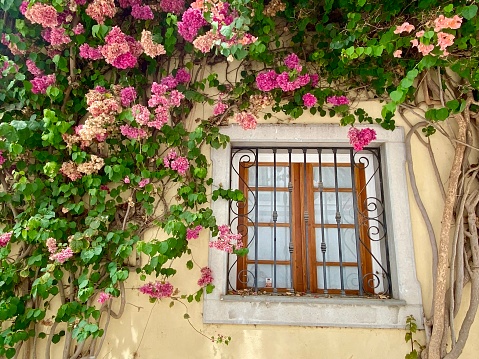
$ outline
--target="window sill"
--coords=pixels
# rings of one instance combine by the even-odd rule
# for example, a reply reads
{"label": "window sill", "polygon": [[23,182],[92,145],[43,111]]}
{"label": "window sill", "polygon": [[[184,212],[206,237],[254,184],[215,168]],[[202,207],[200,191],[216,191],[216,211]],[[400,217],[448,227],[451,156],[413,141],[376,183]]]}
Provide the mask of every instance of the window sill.
{"label": "window sill", "polygon": [[403,319],[409,315],[414,315],[420,325],[422,316],[422,307],[418,305],[408,305],[405,300],[390,299],[325,297],[303,296],[299,297],[279,296],[258,296],[222,295],[218,297],[208,295],[205,299],[208,304],[205,308],[210,308],[214,310],[205,310],[204,317],[204,323],[245,324],[281,325],[329,327],[389,328],[404,329],[405,323]]}

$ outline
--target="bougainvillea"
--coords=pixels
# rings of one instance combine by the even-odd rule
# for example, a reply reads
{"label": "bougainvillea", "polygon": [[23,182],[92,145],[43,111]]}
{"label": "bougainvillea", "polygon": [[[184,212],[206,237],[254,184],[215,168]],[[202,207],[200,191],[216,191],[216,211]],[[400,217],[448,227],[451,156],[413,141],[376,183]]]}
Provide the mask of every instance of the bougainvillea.
{"label": "bougainvillea", "polygon": [[[236,121],[244,130],[254,130],[262,120],[292,121],[306,112],[348,125],[376,123],[386,129],[395,128],[394,114],[413,103],[415,90],[435,75],[433,90],[423,90],[424,135],[435,133],[439,122],[477,112],[478,71],[477,66],[477,5],[456,1],[436,6],[434,1],[414,2],[406,6],[399,2],[348,2],[252,1],[166,0],[148,4],[137,0],[79,0],[64,2],[7,1],[1,6],[0,85],[0,168],[2,231],[0,238],[0,317],[8,329],[0,333],[0,356],[14,357],[22,345],[29,345],[31,335],[66,345],[65,354],[80,342],[88,343],[80,356],[98,352],[103,342],[93,340],[103,335],[102,324],[111,311],[104,308],[117,300],[124,311],[125,279],[138,272],[140,280],[150,281],[138,290],[153,299],[198,301],[203,293],[213,290],[213,273],[201,264],[200,291],[190,295],[181,293],[174,281],[176,258],[191,253],[190,244],[211,233],[210,248],[240,255],[244,243],[234,229],[217,222],[208,204],[212,182],[205,147],[225,147],[228,140],[218,127]],[[376,139],[376,129],[352,126],[344,140],[359,152]],[[372,98],[386,101],[380,118],[371,118],[360,101]],[[46,333],[29,331],[44,320],[55,322],[50,340]],[[214,191],[214,196],[236,201],[241,197],[232,190]],[[142,237],[150,227],[158,227],[164,235],[149,239]],[[5,305],[16,298],[30,307]],[[129,263],[135,252],[147,262]],[[442,73],[460,79],[460,87]],[[440,91],[433,101],[427,96]],[[446,305],[441,295],[436,303]],[[455,144],[467,141],[454,137]],[[193,261],[188,261],[188,270],[194,267]]]}

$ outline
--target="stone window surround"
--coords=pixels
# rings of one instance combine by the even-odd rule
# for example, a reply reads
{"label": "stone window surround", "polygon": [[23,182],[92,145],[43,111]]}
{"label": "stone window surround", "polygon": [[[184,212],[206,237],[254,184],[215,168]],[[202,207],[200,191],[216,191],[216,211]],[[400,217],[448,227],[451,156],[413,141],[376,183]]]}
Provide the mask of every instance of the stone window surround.
{"label": "stone window surround", "polygon": [[[377,131],[377,139],[370,145],[380,146],[384,179],[385,206],[388,226],[388,237],[390,253],[391,275],[394,299],[380,299],[306,296],[302,297],[272,296],[242,296],[226,294],[227,268],[227,254],[211,248],[209,250],[209,266],[213,271],[215,290],[210,294],[205,295],[203,319],[204,323],[245,324],[352,327],[371,328],[405,328],[406,316],[413,315],[421,329],[423,313],[420,286],[416,277],[414,254],[406,177],[404,131],[400,126],[393,131],[387,131],[377,126],[369,126]],[[230,161],[231,145],[247,146],[264,145],[293,145],[316,146],[347,145],[347,127],[341,127],[336,124],[259,124],[256,130],[245,131],[238,124],[221,128],[221,133],[228,135],[231,141],[226,148],[211,151],[213,188],[228,187],[230,182]],[[211,204],[218,224],[228,223],[229,219],[228,201],[219,199]]]}

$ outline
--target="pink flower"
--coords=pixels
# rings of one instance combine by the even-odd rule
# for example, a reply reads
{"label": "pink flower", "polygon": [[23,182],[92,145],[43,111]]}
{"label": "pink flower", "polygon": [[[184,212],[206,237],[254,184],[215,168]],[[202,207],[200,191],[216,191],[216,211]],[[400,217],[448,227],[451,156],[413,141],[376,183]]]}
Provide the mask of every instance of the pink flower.
{"label": "pink flower", "polygon": [[115,7],[114,0],[93,0],[93,2],[89,4],[85,12],[88,15],[95,20],[100,24],[104,24],[105,18],[113,18],[117,12],[117,8]]}
{"label": "pink flower", "polygon": [[43,71],[39,69],[33,61],[29,59],[26,60],[26,65],[28,70],[31,74],[35,76],[39,76],[43,75]]}
{"label": "pink flower", "polygon": [[145,130],[138,128],[133,127],[129,125],[123,125],[119,127],[122,134],[130,139],[140,140],[140,139],[148,137],[148,133]]}
{"label": "pink flower", "polygon": [[285,65],[290,69],[294,70],[301,71],[301,67],[299,64],[299,57],[294,53],[292,53],[285,57],[284,62]]}
{"label": "pink flower", "polygon": [[141,105],[137,104],[139,105],[135,105],[132,107],[132,111],[133,117],[134,117],[136,122],[142,125],[146,125],[149,121],[151,115],[149,111],[145,106]]}
{"label": "pink flower", "polygon": [[45,94],[48,87],[52,85],[56,82],[56,78],[55,74],[50,74],[52,75],[41,76],[35,77],[32,81],[31,79],[32,89],[32,93],[36,94],[40,93]]}
{"label": "pink flower", "polygon": [[401,58],[402,56],[402,50],[398,49],[399,50],[394,51],[393,56],[396,58]]}
{"label": "pink flower", "polygon": [[228,108],[228,105],[221,101],[220,101],[216,103],[213,109],[213,115],[216,116],[223,114]]}
{"label": "pink flower", "polygon": [[75,35],[79,35],[83,33],[84,33],[85,30],[83,25],[80,23],[78,23],[73,29],[73,31]]}
{"label": "pink flower", "polygon": [[187,70],[183,68],[178,70],[175,77],[178,83],[187,83],[190,81],[191,77],[191,76]]}
{"label": "pink flower", "polygon": [[45,28],[55,27],[59,25],[58,18],[58,14],[54,7],[50,5],[45,5],[37,2],[30,7],[26,9],[25,16],[28,20],[34,24],[36,23],[40,25]]}
{"label": "pink flower", "polygon": [[81,44],[79,48],[79,56],[86,59],[94,60],[98,60],[103,58],[103,56],[100,50],[101,49],[94,48],[87,44]]}
{"label": "pink flower", "polygon": [[313,95],[310,93],[306,93],[302,98],[303,102],[306,107],[313,107],[317,102],[317,98]]}
{"label": "pink flower", "polygon": [[240,112],[235,113],[234,117],[233,117],[235,121],[239,123],[244,130],[255,129],[257,124],[257,119],[252,113],[244,111]]}
{"label": "pink flower", "polygon": [[419,43],[418,47],[418,51],[422,53],[423,56],[425,56],[429,54],[434,48],[434,46],[433,44],[427,45],[420,43]]}
{"label": "pink flower", "polygon": [[8,244],[11,239],[11,237],[13,232],[8,232],[6,233],[2,233],[0,236],[0,247],[4,247]]}
{"label": "pink flower", "polygon": [[125,184],[129,184],[130,182],[130,180],[128,176],[126,176],[123,181],[124,181]]}
{"label": "pink flower", "polygon": [[167,297],[171,297],[173,294],[174,289],[172,285],[168,282],[161,282],[157,281],[153,283],[151,281],[147,284],[146,284],[139,288],[139,291],[144,294],[148,295],[153,299],[159,299]]}
{"label": "pink flower", "polygon": [[415,27],[407,22],[405,22],[399,26],[397,26],[394,32],[396,34],[401,34],[402,32],[406,32],[410,33],[411,31],[415,29]]}
{"label": "pink flower", "polygon": [[158,43],[155,43],[153,40],[152,34],[151,32],[144,29],[142,32],[140,42],[144,52],[146,55],[152,58],[166,53],[166,52],[163,45]]}
{"label": "pink flower", "polygon": [[337,106],[345,104],[349,104],[349,99],[345,96],[329,96],[331,97],[327,97],[327,102],[335,106]]}
{"label": "pink flower", "polygon": [[54,254],[57,250],[57,246],[56,239],[51,237],[46,240],[46,245],[48,249],[49,253]]}
{"label": "pink flower", "polygon": [[203,267],[201,270],[201,276],[197,283],[200,287],[204,287],[213,282],[212,271],[209,267]]}
{"label": "pink flower", "polygon": [[115,67],[119,69],[126,69],[135,67],[137,64],[137,58],[130,53],[126,53],[119,56],[115,59],[113,61],[111,64]]}
{"label": "pink flower", "polygon": [[209,242],[209,248],[213,248],[230,253],[233,253],[234,249],[239,249],[243,248],[243,243],[241,234],[233,234],[230,229],[229,225],[221,225],[217,227],[219,231],[218,240]]}
{"label": "pink flower", "polygon": [[154,19],[154,15],[150,7],[151,6],[146,5],[142,6],[138,5],[133,5],[132,8],[131,14],[135,19],[142,20],[149,20]]}
{"label": "pink flower", "polygon": [[66,34],[66,30],[62,27],[57,27],[59,28],[51,28],[48,41],[50,42],[52,46],[57,46],[71,42],[71,38]]}
{"label": "pink flower", "polygon": [[187,170],[189,169],[189,161],[184,157],[179,157],[172,161],[170,165],[171,169],[176,171],[181,175],[185,175]]}
{"label": "pink flower", "polygon": [[101,304],[102,304],[108,300],[112,298],[111,294],[105,293],[106,292],[101,292],[98,297],[97,302]]}
{"label": "pink flower", "polygon": [[310,77],[311,85],[312,87],[316,87],[319,82],[319,75],[317,74],[311,74]]}
{"label": "pink flower", "polygon": [[160,0],[160,7],[162,11],[176,14],[180,14],[183,10],[185,6],[185,0]]}
{"label": "pink flower", "polygon": [[277,80],[276,82],[278,75],[274,70],[269,70],[265,72],[263,72],[258,74],[256,78],[256,83],[259,90],[267,92],[272,90],[276,88],[277,86]]}
{"label": "pink flower", "polygon": [[6,161],[6,160],[3,156],[3,151],[0,151],[0,168]]}
{"label": "pink flower", "polygon": [[136,100],[137,95],[136,91],[134,87],[125,87],[127,88],[123,88],[120,93],[122,106],[127,107],[133,102]]}
{"label": "pink flower", "polygon": [[[153,82],[151,88],[151,92],[155,95],[162,95],[166,93],[168,89],[168,86],[164,84],[159,84],[155,82]],[[155,106],[151,106],[149,107],[153,107]]]}
{"label": "pink flower", "polygon": [[350,143],[354,148],[355,151],[360,151],[372,141],[376,139],[376,134],[375,130],[369,128],[365,128],[360,130],[354,127],[351,127],[348,132],[348,136]]}
{"label": "pink flower", "polygon": [[426,31],[420,30],[422,31],[418,31],[415,35],[418,39],[419,38],[423,36],[424,36],[425,32]]}
{"label": "pink flower", "polygon": [[458,29],[461,27],[462,23],[462,18],[457,15],[456,15],[452,18],[448,18],[443,15],[439,15],[439,17],[434,20],[434,24],[435,26],[434,31],[437,32],[441,31],[443,29]]}
{"label": "pink flower", "polygon": [[219,35],[212,30],[210,30],[204,35],[200,36],[193,40],[193,46],[197,49],[203,53],[208,53],[212,48],[215,42],[216,41],[220,39]]}
{"label": "pink flower", "polygon": [[181,99],[182,101],[185,97],[184,94],[176,90],[172,90],[174,91],[171,91],[170,97],[168,105],[174,107],[179,107],[181,103]]}
{"label": "pink flower", "polygon": [[150,180],[148,179],[142,179],[139,183],[139,187],[142,188],[143,188],[148,184],[150,183]]}
{"label": "pink flower", "polygon": [[410,40],[412,48],[413,47],[417,47],[419,43],[417,39],[412,39],[413,40]]}
{"label": "pink flower", "polygon": [[161,80],[160,84],[166,86],[167,88],[167,89],[171,90],[177,87],[178,83],[178,81],[172,75],[168,75],[170,76],[167,76]]}
{"label": "pink flower", "polygon": [[448,47],[452,45],[454,41],[455,36],[451,34],[442,32],[438,32],[440,33],[437,33],[438,41],[438,45],[440,48],[440,49],[444,51]]}
{"label": "pink flower", "polygon": [[56,260],[58,263],[62,264],[66,261],[73,256],[73,252],[71,248],[69,246],[55,254],[53,254],[49,257],[51,261],[52,260]]}
{"label": "pink flower", "polygon": [[177,23],[178,32],[185,40],[189,42],[193,42],[194,38],[196,37],[199,30],[202,27],[208,24],[206,20],[203,17],[202,10],[190,8],[184,12],[182,16],[182,20]]}
{"label": "pink flower", "polygon": [[28,8],[29,2],[27,1],[22,1],[21,5],[19,6],[19,10],[22,15],[25,15],[26,11]]}
{"label": "pink flower", "polygon": [[199,236],[200,231],[204,228],[200,225],[199,225],[192,229],[189,228],[187,229],[186,238],[188,241],[192,239],[197,239]]}

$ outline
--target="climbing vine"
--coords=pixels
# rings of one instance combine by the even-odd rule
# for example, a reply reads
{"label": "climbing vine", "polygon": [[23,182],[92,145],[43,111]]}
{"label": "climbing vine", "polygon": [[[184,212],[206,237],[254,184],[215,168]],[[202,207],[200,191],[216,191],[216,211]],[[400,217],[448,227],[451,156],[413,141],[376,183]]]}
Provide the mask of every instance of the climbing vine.
{"label": "climbing vine", "polygon": [[[411,127],[407,137],[408,165],[413,193],[428,229],[433,256],[434,302],[432,313],[426,313],[427,348],[422,353],[429,358],[457,358],[462,352],[479,305],[479,247],[476,218],[479,195],[477,191],[477,133],[479,76],[477,43],[479,30],[478,5],[466,0],[372,1],[359,0],[233,1],[48,0],[42,1],[0,0],[0,215],[2,219],[0,242],[0,355],[49,358],[52,344],[63,342],[63,359],[99,354],[111,319],[121,318],[126,303],[125,280],[134,275],[146,283],[137,289],[154,301],[166,299],[190,302],[213,290],[211,269],[188,259],[187,270],[197,271],[198,291],[184,294],[170,282],[178,270],[173,259],[193,255],[189,246],[204,230],[212,233],[211,247],[239,255],[246,254],[241,242],[225,223],[217,223],[208,203],[219,198],[236,201],[244,200],[242,192],[213,187],[206,149],[225,147],[228,141],[219,128],[231,120],[252,131],[260,120],[275,121],[277,113],[294,120],[306,113],[329,118],[351,128],[347,137],[357,151],[376,139],[375,130],[357,124],[378,124],[389,131],[395,129],[395,119],[401,117]],[[435,173],[444,199],[441,233],[435,234],[416,187],[410,142],[415,135],[435,160],[431,143],[436,132],[449,138],[455,154],[448,180]],[[457,331],[454,319],[463,300],[462,290],[469,282],[472,288],[467,314]],[[372,99],[384,102],[381,118],[372,118],[359,103]],[[37,353],[39,340],[46,340],[45,355]],[[217,341],[230,341],[219,334]],[[40,330],[46,323],[49,332]]]}

